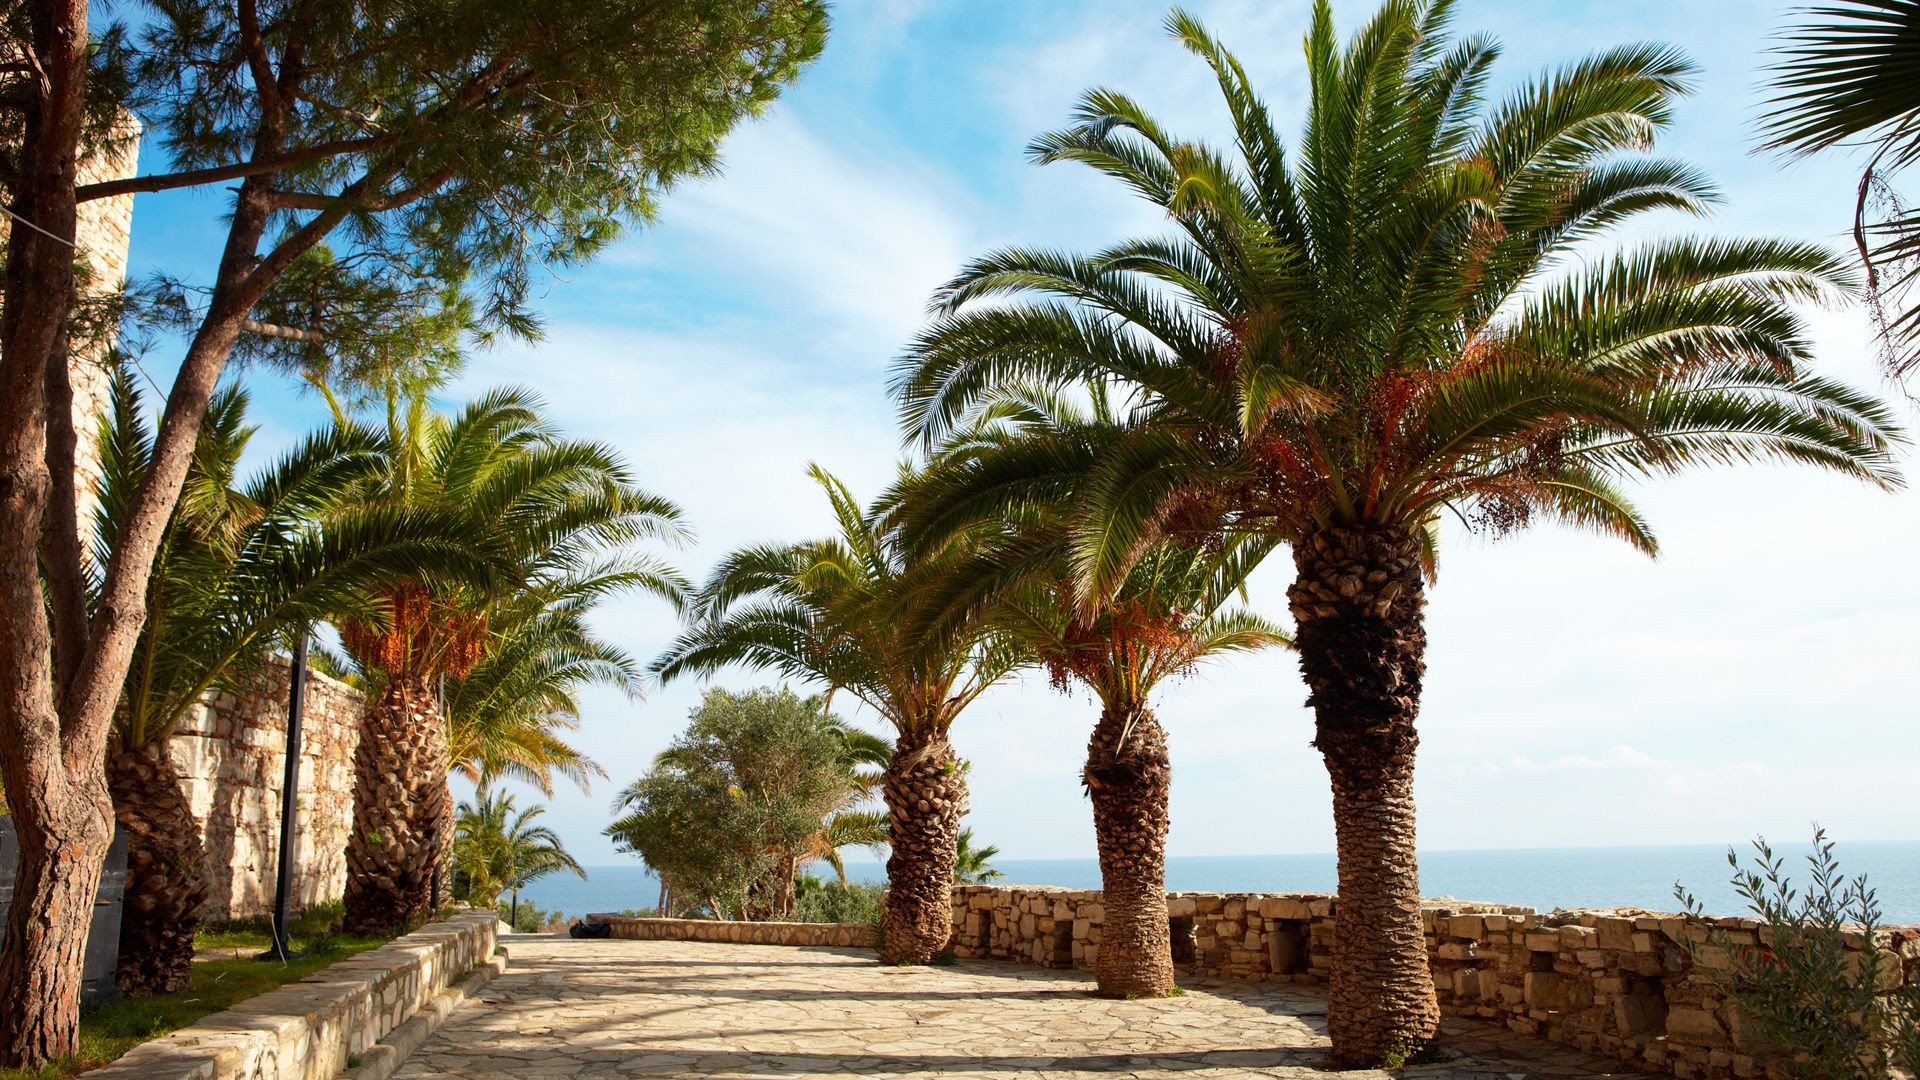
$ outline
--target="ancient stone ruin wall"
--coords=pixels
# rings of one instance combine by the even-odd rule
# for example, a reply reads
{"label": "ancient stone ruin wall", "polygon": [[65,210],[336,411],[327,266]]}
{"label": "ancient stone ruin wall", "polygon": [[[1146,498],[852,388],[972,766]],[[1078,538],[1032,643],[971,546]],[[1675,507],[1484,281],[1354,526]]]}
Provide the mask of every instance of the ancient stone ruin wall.
{"label": "ancient stone ruin wall", "polygon": [[[1680,942],[1706,933],[1681,916],[1630,909],[1539,912],[1526,907],[1432,900],[1423,905],[1427,943],[1443,1008],[1450,1013],[1496,1020],[1517,1031],[1683,1078],[1778,1075],[1779,1061],[1757,1048],[1703,967],[1729,970],[1735,959],[1716,949],[1701,948],[1698,964]],[[1330,972],[1335,898],[1327,895],[1169,893],[1176,966],[1182,973],[1251,981],[1322,982]],[[1090,967],[1098,952],[1103,912],[1100,892],[1036,887],[961,886],[954,893],[955,952],[964,957],[995,957],[1058,967]],[[1884,931],[1871,946],[1884,951],[1887,979],[1920,979],[1920,927]],[[1711,919],[1737,946],[1758,944],[1762,929],[1752,919]],[[1870,947],[1863,935],[1853,944],[1863,952]]]}
{"label": "ancient stone ruin wall", "polygon": [[[170,747],[195,816],[204,824],[209,870],[209,893],[202,916],[214,920],[260,917],[271,911],[276,883],[281,796],[285,766],[288,659],[272,656],[251,692],[214,694],[184,717]],[[345,854],[352,816],[352,756],[358,740],[364,701],[358,690],[313,671],[308,674],[298,781],[298,814],[291,907],[297,912],[343,895],[346,870]]]}

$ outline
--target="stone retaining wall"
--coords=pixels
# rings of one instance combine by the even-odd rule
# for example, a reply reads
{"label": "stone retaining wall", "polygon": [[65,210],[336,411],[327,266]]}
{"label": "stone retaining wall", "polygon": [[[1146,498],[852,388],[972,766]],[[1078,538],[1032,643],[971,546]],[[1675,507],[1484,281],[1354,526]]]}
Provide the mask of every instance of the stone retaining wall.
{"label": "stone retaining wall", "polygon": [[[1684,1078],[1764,1075],[1770,1064],[1680,942],[1703,931],[1678,915],[1623,909],[1540,912],[1524,907],[1442,900],[1423,903],[1427,943],[1443,1008],[1450,1013],[1498,1020],[1515,1031]],[[1321,982],[1330,971],[1335,898],[1329,895],[1169,893],[1176,965],[1182,973],[1255,981]],[[1037,887],[962,886],[954,892],[955,951],[961,956],[1003,958],[1055,967],[1089,967],[1098,953],[1102,912],[1100,892]],[[1920,926],[1884,931],[1873,945],[1888,954],[1883,970],[1920,980]],[[1737,945],[1759,943],[1760,927],[1752,919],[1711,919]],[[1728,970],[1735,958],[1705,949],[1697,965]]]}
{"label": "stone retaining wall", "polygon": [[[209,890],[202,917],[215,921],[268,915],[274,895],[285,757],[289,659],[270,656],[252,691],[212,694],[183,717],[170,747],[192,810],[205,831]],[[303,718],[291,908],[296,912],[343,895],[346,871],[346,848],[352,820],[353,759],[365,701],[357,689],[310,670]]]}
{"label": "stone retaining wall", "polygon": [[331,1080],[347,1068],[351,1059],[368,1052],[377,1042],[430,1004],[444,989],[494,956],[498,921],[492,912],[468,912],[426,927],[378,949],[350,957],[300,981],[247,1000],[161,1038],[139,1045],[109,1066],[87,1074],[98,1080]]}
{"label": "stone retaining wall", "polygon": [[826,947],[874,947],[874,929],[872,925],[786,922],[746,922],[717,920],[641,918],[609,914],[589,914],[585,920],[610,924],[614,938],[629,939]]}

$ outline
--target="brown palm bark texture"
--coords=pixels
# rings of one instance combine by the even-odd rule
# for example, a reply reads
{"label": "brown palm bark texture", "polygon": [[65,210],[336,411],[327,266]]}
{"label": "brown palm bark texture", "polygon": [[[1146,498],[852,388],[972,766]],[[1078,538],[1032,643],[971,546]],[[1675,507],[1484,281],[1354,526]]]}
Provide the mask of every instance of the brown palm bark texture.
{"label": "brown palm bark texture", "polygon": [[948,948],[952,932],[952,891],[960,825],[968,807],[964,767],[944,734],[901,734],[883,779],[883,795],[889,814],[888,889],[884,911],[882,961],[889,964],[926,964]]}
{"label": "brown palm bark texture", "polygon": [[113,753],[107,767],[117,821],[128,837],[125,898],[121,918],[116,987],[130,997],[177,993],[189,987],[196,932],[207,891],[206,854],[199,824],[186,797],[166,743]]}
{"label": "brown palm bark texture", "polygon": [[1150,710],[1142,706],[1105,708],[1090,740],[1083,778],[1092,803],[1102,883],[1102,924],[1094,968],[1099,995],[1107,998],[1166,997],[1175,987],[1164,879],[1165,843],[1169,825],[1170,759],[1165,732]]}
{"label": "brown palm bark texture", "polygon": [[1413,780],[1425,643],[1423,583],[1419,541],[1402,527],[1325,528],[1295,545],[1296,580],[1289,590],[1299,658],[1315,717],[1315,741],[1331,777],[1338,863],[1333,959],[1329,991],[1329,1033],[1335,1067],[1372,1067],[1393,1054],[1413,1055],[1431,1043],[1438,1029],[1439,1011],[1421,924]]}
{"label": "brown palm bark texture", "polygon": [[444,726],[432,687],[424,677],[407,677],[390,680],[367,711],[354,759],[356,803],[347,853],[348,868],[343,927],[348,934],[379,934],[405,928],[431,915],[431,880],[444,840],[440,835],[448,818],[448,750]]}

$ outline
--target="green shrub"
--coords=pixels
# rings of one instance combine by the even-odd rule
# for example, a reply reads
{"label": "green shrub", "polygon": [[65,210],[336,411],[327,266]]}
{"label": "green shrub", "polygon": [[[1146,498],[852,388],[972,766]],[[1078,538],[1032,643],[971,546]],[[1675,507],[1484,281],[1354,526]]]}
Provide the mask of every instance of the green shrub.
{"label": "green shrub", "polygon": [[509,902],[501,901],[496,906],[497,914],[501,921],[509,924],[517,933],[531,933],[554,932],[566,929],[569,920],[565,913],[557,910],[551,911],[544,910],[523,899],[518,905],[517,913]]}
{"label": "green shrub", "polygon": [[798,891],[792,919],[800,922],[877,924],[882,914],[882,899],[885,889],[881,884],[853,883],[842,885],[836,881]]}
{"label": "green shrub", "polygon": [[[1920,978],[1898,979],[1901,958],[1885,949],[1877,897],[1864,875],[1848,879],[1842,872],[1823,829],[1815,829],[1807,889],[1798,891],[1764,838],[1755,840],[1751,867],[1742,867],[1736,851],[1728,850],[1733,886],[1762,925],[1758,946],[1736,943],[1725,929],[1709,921],[1697,899],[1679,884],[1674,890],[1697,930],[1681,944],[1749,1022],[1763,1047],[1787,1053],[1787,1075],[1842,1080],[1884,1080],[1896,1065],[1912,1076],[1920,1065]],[[1709,950],[1733,959],[1731,971],[1703,963]],[[1847,943],[1863,939],[1882,948],[1849,948]]]}

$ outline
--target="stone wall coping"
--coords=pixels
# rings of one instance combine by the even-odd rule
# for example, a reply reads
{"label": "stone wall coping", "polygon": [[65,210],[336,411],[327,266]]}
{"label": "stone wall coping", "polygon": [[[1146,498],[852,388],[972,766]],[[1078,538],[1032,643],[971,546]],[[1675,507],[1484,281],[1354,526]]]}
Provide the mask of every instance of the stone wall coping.
{"label": "stone wall coping", "polygon": [[[1441,915],[1484,915],[1533,916],[1549,927],[1578,923],[1591,926],[1589,919],[1611,918],[1677,920],[1692,921],[1695,917],[1686,913],[1632,906],[1555,908],[1544,911],[1530,906],[1440,896],[1421,899],[1422,914]],[[1044,897],[1083,903],[1100,903],[1103,891],[1046,885],[1003,883],[955,885],[953,891],[955,898],[1007,894]],[[1285,892],[1184,890],[1166,892],[1168,900],[1217,898],[1223,901],[1295,901],[1309,904],[1318,901],[1337,905],[1336,892]],[[1764,921],[1745,916],[1706,916],[1700,921],[1725,929],[1754,930],[1764,928]],[[1878,935],[1902,936],[1920,934],[1920,923],[1912,924],[1884,924],[1875,928]]]}
{"label": "stone wall coping", "polygon": [[744,926],[792,929],[828,927],[845,929],[850,928],[870,930],[871,925],[863,923],[832,923],[766,920],[762,921],[670,918],[630,916],[613,913],[591,913],[582,917],[584,921],[592,923],[621,924],[656,924],[664,926]]}
{"label": "stone wall coping", "polygon": [[629,917],[598,912],[586,917],[590,921],[608,924],[612,937],[630,940],[692,941],[730,944],[849,948],[873,947],[874,927],[861,923],[754,922],[744,921]]}
{"label": "stone wall coping", "polygon": [[111,1064],[88,1074],[101,1080],[327,1080],[347,1069],[348,1063],[435,1001],[453,980],[489,961],[495,952],[499,922],[495,913],[471,911],[428,925],[379,948],[341,960],[305,978],[241,1002],[179,1030],[136,1047]]}

